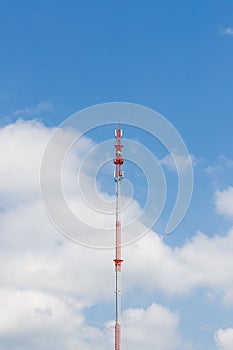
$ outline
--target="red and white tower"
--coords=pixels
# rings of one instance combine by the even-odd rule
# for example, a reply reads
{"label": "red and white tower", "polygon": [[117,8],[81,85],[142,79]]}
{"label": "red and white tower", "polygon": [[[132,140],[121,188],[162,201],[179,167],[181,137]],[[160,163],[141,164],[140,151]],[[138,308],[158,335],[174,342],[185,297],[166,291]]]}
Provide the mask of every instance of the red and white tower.
{"label": "red and white tower", "polygon": [[116,234],[115,253],[115,257],[114,261],[115,265],[115,299],[116,303],[115,308],[116,306],[115,325],[115,350],[120,350],[121,342],[121,336],[120,313],[120,282],[121,265],[123,261],[121,258],[121,232],[120,209],[120,183],[123,177],[123,173],[121,167],[124,162],[122,155],[122,151],[123,145],[121,144],[122,134],[122,130],[120,127],[120,122],[118,122],[118,127],[115,131],[116,145],[115,143],[116,155],[114,162],[116,168],[114,172],[114,177],[116,184]]}

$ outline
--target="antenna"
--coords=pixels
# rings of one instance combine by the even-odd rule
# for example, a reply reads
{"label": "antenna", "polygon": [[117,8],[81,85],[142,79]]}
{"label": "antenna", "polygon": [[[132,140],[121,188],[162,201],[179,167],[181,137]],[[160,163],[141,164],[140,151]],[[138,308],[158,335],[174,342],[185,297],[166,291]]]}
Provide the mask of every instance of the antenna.
{"label": "antenna", "polygon": [[120,182],[123,177],[123,173],[121,167],[124,163],[124,159],[121,152],[123,147],[121,143],[122,135],[122,130],[120,127],[120,121],[118,121],[118,127],[115,131],[116,144],[115,145],[116,153],[116,157],[113,161],[116,167],[114,173],[114,179],[116,183],[116,223],[115,258],[114,260],[115,264],[115,306],[116,310],[115,321],[115,350],[120,350],[121,340],[121,335],[120,314],[120,303],[121,299],[120,290],[120,281],[121,265],[123,261],[121,258],[121,232],[120,209]]}

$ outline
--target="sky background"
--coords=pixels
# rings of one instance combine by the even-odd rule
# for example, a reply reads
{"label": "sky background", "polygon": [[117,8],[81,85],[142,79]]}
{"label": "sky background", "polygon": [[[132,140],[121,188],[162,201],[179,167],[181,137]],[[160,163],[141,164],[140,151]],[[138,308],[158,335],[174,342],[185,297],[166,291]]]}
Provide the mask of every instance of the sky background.
{"label": "sky background", "polygon": [[[124,136],[142,143],[159,159],[167,180],[168,192],[163,215],[148,235],[123,250],[125,261],[122,276],[122,349],[193,350],[233,350],[233,229],[233,149],[232,145],[233,113],[233,1],[220,0],[190,1],[54,1],[0,1],[0,231],[1,238],[0,251],[1,268],[0,279],[0,350],[102,349],[113,348],[114,286],[113,252],[88,249],[68,241],[52,226],[42,206],[39,188],[39,174],[42,155],[49,138],[55,128],[70,115],[84,108],[101,103],[122,101],[144,105],[159,112],[171,122],[183,138],[193,159],[194,175],[193,197],[187,214],[181,224],[172,235],[165,235],[165,227],[175,200],[177,185],[177,175],[167,157],[166,149],[150,136],[135,128],[124,126]],[[86,134],[70,157],[65,180],[74,205],[88,218],[88,212],[81,202],[80,193],[72,193],[70,181],[76,174],[73,164],[77,165],[92,146],[114,137],[111,125]],[[145,179],[140,181],[142,174],[130,164],[125,163],[125,177],[135,185],[136,191],[129,216],[145,202]],[[114,193],[113,168],[109,163],[97,177],[100,192],[111,197]],[[92,217],[95,223],[101,224],[101,218]],[[91,188],[87,186],[87,190],[91,195]]]}

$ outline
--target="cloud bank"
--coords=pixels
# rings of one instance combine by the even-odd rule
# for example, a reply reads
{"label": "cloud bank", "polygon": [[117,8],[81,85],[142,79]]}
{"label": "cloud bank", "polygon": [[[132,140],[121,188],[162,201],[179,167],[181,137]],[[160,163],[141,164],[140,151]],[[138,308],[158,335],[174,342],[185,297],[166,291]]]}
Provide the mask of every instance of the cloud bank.
{"label": "cloud bank", "polygon": [[[113,343],[112,316],[107,315],[101,326],[91,326],[85,317],[85,310],[99,303],[113,303],[114,278],[112,260],[114,251],[108,250],[103,251],[85,248],[73,243],[57,232],[45,212],[41,201],[39,185],[39,171],[44,149],[53,130],[36,121],[19,121],[0,129],[0,148],[5,151],[0,153],[0,262],[2,269],[0,277],[0,350],[28,350],[32,348],[44,350],[61,348],[67,350],[81,348],[85,350],[96,349],[107,350]],[[143,239],[123,249],[124,259],[128,262],[124,266],[124,292],[126,298],[130,296],[136,286],[144,286],[145,294],[161,292],[168,296],[181,296],[199,288],[210,291],[217,296],[221,294],[223,303],[233,304],[232,266],[233,230],[224,237],[217,236],[210,238],[203,233],[199,233],[180,247],[172,248],[165,244],[160,236],[151,230]],[[122,335],[124,344],[135,349],[140,349],[145,345],[147,349],[170,350],[195,349],[191,344],[183,339],[179,329],[179,318],[174,312],[159,304],[154,303],[146,308],[130,308],[123,311],[122,320],[125,329]],[[66,190],[75,205],[79,205],[87,219],[86,207],[81,205],[80,193],[71,183],[76,175],[76,168],[72,165],[79,163],[85,153],[93,144],[91,140],[84,138],[78,148],[70,155],[65,172]],[[216,336],[217,342],[222,347],[224,337],[219,330]],[[92,224],[100,225],[99,220],[105,221],[97,215],[91,217]],[[226,195],[221,193],[216,196],[216,204],[220,196],[228,196],[228,191]],[[222,208],[224,204],[217,204]]]}
{"label": "cloud bank", "polygon": [[228,188],[222,191],[219,190],[215,192],[214,201],[215,199],[215,205],[218,213],[222,214],[228,217],[233,217],[233,187],[229,186]]}

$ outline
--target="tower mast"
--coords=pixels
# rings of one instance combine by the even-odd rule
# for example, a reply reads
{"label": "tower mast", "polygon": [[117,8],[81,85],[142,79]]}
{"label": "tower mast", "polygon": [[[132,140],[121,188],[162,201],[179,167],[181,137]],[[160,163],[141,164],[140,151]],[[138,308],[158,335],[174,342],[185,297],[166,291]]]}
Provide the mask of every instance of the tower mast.
{"label": "tower mast", "polygon": [[116,224],[115,257],[114,261],[115,265],[115,306],[116,310],[115,321],[115,350],[120,350],[121,340],[121,334],[120,313],[120,281],[121,265],[123,261],[121,258],[121,232],[120,209],[120,182],[123,177],[123,173],[121,167],[124,163],[124,159],[122,156],[122,151],[123,145],[121,144],[122,134],[122,130],[120,127],[120,121],[118,121],[118,127],[115,131],[116,145],[115,143],[116,156],[114,160],[114,163],[116,167],[114,173],[114,179],[116,183]]}

